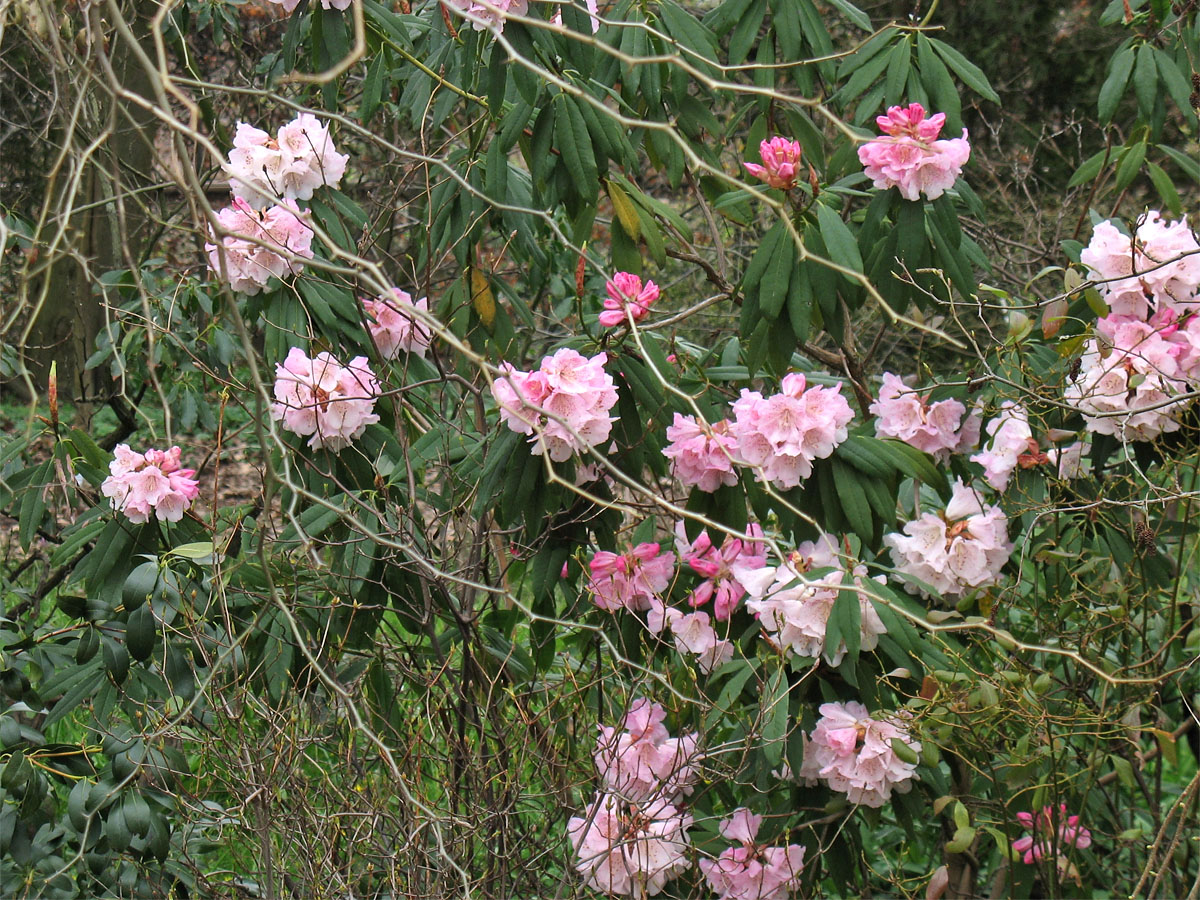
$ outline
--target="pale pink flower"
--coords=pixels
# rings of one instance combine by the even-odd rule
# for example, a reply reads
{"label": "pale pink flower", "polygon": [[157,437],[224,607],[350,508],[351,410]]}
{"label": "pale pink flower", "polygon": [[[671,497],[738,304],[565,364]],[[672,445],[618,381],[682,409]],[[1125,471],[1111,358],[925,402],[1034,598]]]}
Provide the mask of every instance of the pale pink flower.
{"label": "pale pink flower", "polygon": [[889,108],[887,116],[876,117],[877,123],[886,136],[871,141],[858,148],[858,156],[874,186],[883,191],[895,185],[906,200],[915,201],[922,195],[933,201],[953,185],[971,154],[965,128],[961,138],[937,140],[945,121],[945,114],[939,113],[926,120],[924,107],[913,102],[906,108],[897,106]]}
{"label": "pale pink flower", "polygon": [[810,755],[819,775],[833,791],[846,793],[850,802],[876,808],[880,807],[890,799],[892,792],[906,793],[910,788],[917,766],[898,757],[892,741],[899,741],[917,755],[922,745],[910,737],[903,713],[881,719],[872,718],[861,703],[849,701],[845,703],[825,703],[818,709],[822,716],[813,732],[805,753],[805,768],[809,766]]}
{"label": "pale pink flower", "polygon": [[1145,291],[1137,278],[1132,276],[1135,269],[1135,239],[1121,232],[1107,219],[1094,227],[1091,243],[1081,252],[1080,261],[1088,270],[1088,276],[1097,282],[1097,290],[1109,305],[1114,315],[1125,315],[1144,317],[1149,314],[1149,303]]}
{"label": "pale pink flower", "polygon": [[700,859],[699,866],[711,889],[719,900],[783,900],[798,889],[803,868],[804,846],[795,844],[784,847],[769,847],[755,843],[763,816],[751,814],[748,809],[740,808],[720,824],[720,833],[727,839],[738,843],[724,850],[716,860]]}
{"label": "pale pink flower", "polygon": [[505,20],[509,15],[526,16],[528,9],[527,0],[447,0],[448,6],[469,20],[475,31],[489,30],[498,33],[503,33]]}
{"label": "pale pink flower", "polygon": [[944,461],[962,442],[960,431],[966,409],[960,401],[950,398],[931,403],[916,391],[906,386],[899,376],[889,373],[884,373],[878,399],[868,409],[876,416],[875,429],[877,437],[891,437],[901,440],[922,451],[936,456]]}
{"label": "pale pink flower", "polygon": [[500,408],[501,419],[513,432],[531,435],[531,452],[536,455],[545,454],[558,463],[608,440],[614,418],[607,414],[618,400],[613,378],[605,371],[606,353],[600,353],[590,359],[569,348],[563,348],[544,358],[539,369],[532,372],[522,372],[505,363],[500,364],[501,374],[493,380],[492,392]]}
{"label": "pale pink flower", "polygon": [[369,331],[382,357],[393,360],[403,350],[424,358],[432,340],[432,332],[417,316],[407,310],[411,308],[428,313],[428,303],[426,297],[413,302],[411,295],[397,288],[393,288],[391,298],[385,295],[373,300],[364,300],[363,305]]}
{"label": "pale pink flower", "polygon": [[698,611],[687,614],[667,606],[657,599],[653,603],[648,619],[648,628],[657,633],[668,627],[672,634],[676,649],[680,654],[696,657],[697,666],[705,675],[734,657],[734,643],[727,639],[722,639],[711,623],[711,618],[707,613]]}
{"label": "pale pink flower", "polygon": [[987,447],[982,451],[970,457],[971,461],[980,463],[985,469],[984,477],[991,487],[1000,492],[1006,489],[1012,473],[1021,462],[1021,457],[1026,454],[1038,454],[1038,446],[1029,424],[1028,415],[1024,408],[1015,402],[1006,400],[1001,405],[999,416],[987,423],[987,432],[992,437]]}
{"label": "pale pink flower", "polygon": [[311,359],[299,348],[292,347],[284,362],[277,365],[271,416],[276,421],[282,421],[285,429],[301,436],[311,436],[308,445],[315,449],[325,448],[337,453],[363,434],[367,426],[380,421],[373,410],[380,391],[380,385],[364,356],[355,357],[344,367],[329,352],[321,352]]}
{"label": "pale pink flower", "polygon": [[293,120],[280,128],[275,139],[266,132],[238,122],[234,145],[224,169],[230,178],[232,194],[255,208],[262,208],[282,200],[310,199],[316,189],[324,185],[337,187],[343,176],[350,156],[337,153],[326,126],[311,113],[301,113]]}
{"label": "pale pink flower", "polygon": [[756,615],[766,637],[776,646],[798,656],[815,659],[823,656],[830,665],[838,666],[848,652],[844,639],[835,647],[827,646],[826,639],[828,621],[840,592],[846,590],[856,593],[860,612],[860,650],[871,651],[878,645],[879,636],[887,630],[874,608],[869,596],[861,587],[861,579],[866,576],[866,567],[858,566],[848,573],[838,553],[834,540],[829,535],[819,535],[817,542],[803,542],[778,566],[750,566],[740,563],[734,565],[733,573],[749,594],[745,607]]}
{"label": "pale pink flower", "polygon": [[1091,242],[1082,252],[1080,259],[1114,315],[1147,319],[1153,312],[1195,310],[1200,303],[1196,293],[1200,285],[1200,246],[1184,218],[1172,223],[1165,222],[1158,211],[1149,211],[1138,223],[1134,236],[1123,234],[1110,220],[1095,225]]}
{"label": "pale pink flower", "polygon": [[674,574],[675,554],[669,552],[661,553],[659,543],[643,543],[622,554],[598,550],[589,563],[590,577],[587,585],[597,606],[611,612],[624,608],[634,611],[650,609],[654,600],[668,588]]}
{"label": "pale pink flower", "polygon": [[829,457],[837,446],[846,439],[853,413],[840,391],[840,385],[830,388],[816,386],[806,389],[805,377],[797,372],[783,377],[780,393],[765,398],[758,392],[744,389],[732,406],[735,418],[732,432],[738,441],[738,463],[756,468],[756,478],[784,489],[795,487],[811,474],[813,460]]}
{"label": "pale pink flower", "polygon": [[287,200],[262,212],[256,211],[244,200],[235,197],[231,206],[221,210],[217,215],[220,230],[224,232],[219,244],[205,243],[211,271],[226,279],[233,290],[249,295],[258,294],[273,277],[281,279],[286,275],[300,273],[304,263],[292,257],[313,258],[311,244],[313,233],[303,220],[303,215],[293,201]]}
{"label": "pale pink flower", "polygon": [[[925,513],[904,525],[904,534],[895,533],[884,536],[884,544],[889,547],[896,568],[928,585],[944,598],[950,599],[999,582],[1001,570],[1011,554],[1013,548],[1007,537],[1007,518],[998,506],[983,507],[976,492],[958,479],[954,485],[951,500],[941,514]],[[931,596],[924,588],[906,586],[909,591],[919,590],[923,597]]]}
{"label": "pale pink flower", "polygon": [[658,299],[660,292],[656,284],[648,279],[643,286],[640,276],[625,272],[617,272],[612,279],[606,282],[606,297],[603,302],[604,310],[599,316],[599,324],[604,327],[614,327],[626,323],[629,317],[635,322],[641,321],[648,313],[650,306]]}
{"label": "pale pink flower", "polygon": [[[1180,430],[1179,418],[1190,401],[1171,402],[1171,398],[1188,391],[1196,372],[1196,347],[1191,326],[1181,329],[1174,324],[1159,325],[1125,317],[1114,316],[1097,322],[1097,336],[1085,345],[1078,374],[1065,390],[1064,399],[1078,407],[1090,432],[1113,435],[1123,442],[1153,440],[1162,434]],[[1163,318],[1172,318],[1169,311]]]}
{"label": "pale pink flower", "polygon": [[101,485],[101,493],[109,499],[113,509],[125,514],[130,521],[138,524],[146,522],[152,514],[160,521],[179,521],[199,492],[199,484],[193,477],[196,470],[180,468],[181,448],[175,446],[166,451],[151,449],[142,454],[131,450],[127,444],[119,444],[114,451],[114,458],[110,465],[110,474]]}
{"label": "pale pink flower", "polygon": [[654,896],[662,892],[667,882],[686,871],[690,865],[687,854],[690,846],[687,830],[693,825],[693,817],[663,800],[645,804],[630,803],[610,793],[599,792],[581,816],[572,817],[567,824],[568,835],[578,860],[575,868],[584,876],[587,887],[612,895]]}
{"label": "pale pink flower", "polygon": [[763,140],[760,145],[760,154],[763,165],[744,163],[745,169],[753,176],[766,182],[769,187],[784,190],[791,190],[800,171],[802,149],[800,143],[777,136],[769,140]]}
{"label": "pale pink flower", "polygon": [[1032,833],[1013,842],[1013,850],[1023,855],[1024,864],[1031,864],[1036,861],[1057,854],[1059,859],[1063,858],[1062,852],[1070,847],[1085,849],[1091,845],[1091,832],[1079,825],[1079,815],[1068,815],[1066,804],[1062,803],[1058,807],[1046,806],[1035,815],[1027,812],[1017,812],[1017,819],[1024,828]]}
{"label": "pale pink flower", "polygon": [[1054,468],[1059,478],[1066,479],[1075,479],[1085,476],[1087,469],[1087,463],[1083,455],[1090,445],[1082,441],[1077,441],[1063,448],[1053,448],[1046,451],[1049,462]]}
{"label": "pale pink flower", "polygon": [[693,486],[704,492],[713,492],[723,485],[732,486],[738,481],[734,466],[738,445],[736,438],[731,433],[729,420],[722,420],[710,425],[698,422],[695,417],[675,412],[672,425],[666,428],[666,436],[670,443],[662,452],[671,462],[671,472],[684,486]]}
{"label": "pale pink flower", "polygon": [[593,759],[605,787],[623,799],[641,803],[663,800],[674,802],[683,795],[692,793],[699,774],[697,770],[699,734],[694,732],[675,739],[663,724],[666,714],[661,705],[640,697],[631,706],[625,717],[623,730],[619,731],[611,726],[599,726],[599,733]]}

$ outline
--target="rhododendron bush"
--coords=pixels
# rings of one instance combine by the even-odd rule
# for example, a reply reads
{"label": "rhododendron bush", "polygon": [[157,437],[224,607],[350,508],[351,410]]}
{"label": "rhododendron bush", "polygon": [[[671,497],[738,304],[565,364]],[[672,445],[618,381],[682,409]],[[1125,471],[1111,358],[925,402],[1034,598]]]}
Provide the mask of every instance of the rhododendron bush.
{"label": "rhododendron bush", "polygon": [[[0,891],[4,896],[721,897],[1195,896],[1200,889],[1197,479],[1200,463],[1200,283],[1194,63],[1200,56],[1196,5],[1124,0],[1097,14],[1113,45],[1095,108],[1074,117],[1052,161],[1021,143],[1050,123],[1017,123],[933,4],[809,0],[577,3],[340,0],[48,6],[29,0],[11,26],[58,91],[45,135],[61,151],[39,203],[0,209],[14,306],[0,308],[4,389],[27,399],[0,447],[3,606],[0,626]],[[71,336],[40,337],[60,294],[81,311]]]}

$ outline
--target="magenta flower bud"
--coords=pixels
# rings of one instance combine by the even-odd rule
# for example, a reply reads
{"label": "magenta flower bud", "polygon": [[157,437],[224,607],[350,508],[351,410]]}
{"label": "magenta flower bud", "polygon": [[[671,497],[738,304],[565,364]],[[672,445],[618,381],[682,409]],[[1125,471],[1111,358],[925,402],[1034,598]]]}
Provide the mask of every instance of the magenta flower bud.
{"label": "magenta flower bud", "polygon": [[764,140],[760,145],[760,154],[763,165],[744,163],[746,170],[752,175],[766,182],[771,187],[789,191],[794,185],[799,170],[802,151],[801,144],[778,136],[768,141]]}

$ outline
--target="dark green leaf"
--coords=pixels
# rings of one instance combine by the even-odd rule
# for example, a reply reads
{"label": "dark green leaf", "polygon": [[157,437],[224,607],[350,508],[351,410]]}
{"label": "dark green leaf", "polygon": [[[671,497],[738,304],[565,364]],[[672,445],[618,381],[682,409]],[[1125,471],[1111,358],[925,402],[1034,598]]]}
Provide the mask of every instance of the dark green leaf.
{"label": "dark green leaf", "polygon": [[1117,53],[1112,59],[1108,75],[1099,92],[1098,109],[1099,118],[1102,124],[1110,122],[1118,104],[1123,95],[1133,69],[1136,57],[1134,49],[1130,46]]}
{"label": "dark green leaf", "polygon": [[1000,99],[981,70],[954,48],[936,39],[931,39],[931,44],[947,65],[964,83],[978,94],[996,104],[1000,104]]}

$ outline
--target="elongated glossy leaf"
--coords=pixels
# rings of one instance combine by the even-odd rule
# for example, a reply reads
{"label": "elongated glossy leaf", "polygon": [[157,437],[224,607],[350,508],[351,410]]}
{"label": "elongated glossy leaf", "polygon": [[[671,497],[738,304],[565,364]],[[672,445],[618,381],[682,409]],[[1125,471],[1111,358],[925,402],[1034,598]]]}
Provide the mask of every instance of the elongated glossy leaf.
{"label": "elongated glossy leaf", "polygon": [[947,65],[965,84],[981,96],[996,104],[1000,104],[1000,99],[981,70],[954,48],[936,39],[931,39],[931,44]]}
{"label": "elongated glossy leaf", "polygon": [[1112,58],[1109,73],[1100,90],[1098,102],[1098,115],[1101,123],[1106,124],[1111,120],[1130,78],[1136,58],[1134,48],[1127,47]]}
{"label": "elongated glossy leaf", "polygon": [[845,268],[862,273],[863,264],[857,241],[841,217],[832,209],[822,204],[817,206],[817,216],[822,238],[832,261]]}
{"label": "elongated glossy leaf", "polygon": [[771,677],[763,696],[762,707],[762,726],[763,752],[769,764],[773,766],[778,765],[784,752],[789,710],[788,694],[789,686],[785,669],[781,666]]}
{"label": "elongated glossy leaf", "polygon": [[1158,70],[1152,45],[1146,43],[1137,49],[1132,77],[1135,95],[1137,99],[1140,114],[1143,119],[1148,119],[1153,112],[1158,86]]}
{"label": "elongated glossy leaf", "polygon": [[857,472],[848,465],[835,457],[833,461],[833,476],[842,512],[853,531],[867,543],[872,542],[874,535],[874,522],[870,504],[860,483],[860,477]]}

